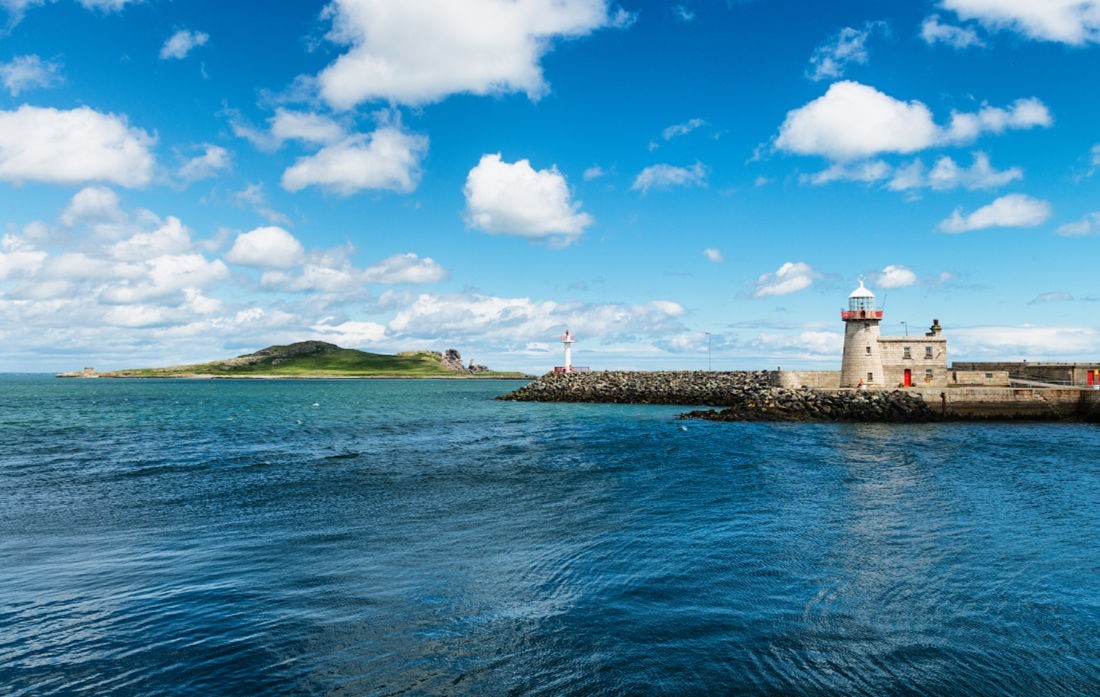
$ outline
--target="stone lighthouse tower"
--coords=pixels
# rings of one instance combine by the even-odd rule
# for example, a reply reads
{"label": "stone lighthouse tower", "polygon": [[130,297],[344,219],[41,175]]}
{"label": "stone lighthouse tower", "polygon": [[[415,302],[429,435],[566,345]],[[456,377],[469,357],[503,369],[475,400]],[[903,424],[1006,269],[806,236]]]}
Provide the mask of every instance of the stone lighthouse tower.
{"label": "stone lighthouse tower", "polygon": [[875,295],[865,287],[861,278],[860,285],[849,296],[848,309],[841,312],[845,327],[840,387],[857,387],[862,384],[871,387],[884,386],[883,363],[879,340],[879,324],[883,316],[883,311],[875,309]]}

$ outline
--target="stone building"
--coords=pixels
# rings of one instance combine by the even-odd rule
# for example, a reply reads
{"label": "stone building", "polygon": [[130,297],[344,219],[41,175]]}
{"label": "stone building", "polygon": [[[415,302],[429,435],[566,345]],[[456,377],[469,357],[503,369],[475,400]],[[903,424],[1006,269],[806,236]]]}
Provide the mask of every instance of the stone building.
{"label": "stone building", "polygon": [[882,337],[879,333],[879,324],[883,317],[883,311],[876,308],[874,294],[860,281],[860,286],[849,295],[848,309],[841,311],[841,318],[846,324],[839,387],[892,388],[902,386],[944,387],[948,384],[947,343],[938,320],[933,320],[933,324],[924,336]]}

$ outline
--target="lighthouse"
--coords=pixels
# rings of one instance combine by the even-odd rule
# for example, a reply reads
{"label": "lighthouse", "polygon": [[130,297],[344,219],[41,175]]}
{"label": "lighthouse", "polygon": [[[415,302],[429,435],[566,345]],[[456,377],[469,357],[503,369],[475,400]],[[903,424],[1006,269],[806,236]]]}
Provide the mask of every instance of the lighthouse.
{"label": "lighthouse", "polygon": [[845,326],[840,387],[858,387],[862,385],[873,387],[884,385],[883,364],[879,337],[880,337],[879,324],[883,316],[883,311],[875,309],[875,295],[865,287],[861,277],[858,288],[849,295],[848,310],[841,310],[841,318],[845,322]]}
{"label": "lighthouse", "polygon": [[564,352],[565,356],[564,361],[564,372],[573,372],[573,368],[571,358],[572,345],[575,340],[575,336],[567,328],[561,337],[561,340],[564,346]]}

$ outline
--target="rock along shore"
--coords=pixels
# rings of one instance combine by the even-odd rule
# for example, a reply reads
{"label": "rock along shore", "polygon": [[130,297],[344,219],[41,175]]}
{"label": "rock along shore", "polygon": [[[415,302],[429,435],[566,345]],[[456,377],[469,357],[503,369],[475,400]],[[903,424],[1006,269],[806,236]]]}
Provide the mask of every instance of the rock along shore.
{"label": "rock along shore", "polygon": [[726,407],[720,411],[712,410],[693,411],[682,417],[722,421],[823,421],[920,422],[940,420],[941,415],[917,394],[901,391],[818,391],[806,388],[793,389],[776,386],[774,374],[768,371],[707,372],[698,371],[602,371],[587,373],[547,373],[524,387],[497,399],[518,401],[653,404]]}

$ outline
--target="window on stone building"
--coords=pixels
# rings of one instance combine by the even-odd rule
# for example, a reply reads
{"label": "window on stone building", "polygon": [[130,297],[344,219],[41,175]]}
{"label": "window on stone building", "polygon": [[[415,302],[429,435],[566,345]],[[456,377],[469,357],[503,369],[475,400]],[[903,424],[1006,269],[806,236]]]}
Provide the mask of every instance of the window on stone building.
{"label": "window on stone building", "polygon": [[925,377],[926,381],[931,381],[933,378],[933,370],[931,369],[926,369],[925,373]]}
{"label": "window on stone building", "polygon": [[933,348],[930,346],[926,346],[925,349],[925,359],[929,359],[933,358]]}
{"label": "window on stone building", "polygon": [[866,346],[866,351],[867,355],[869,355],[873,352],[872,351],[870,346]]}
{"label": "window on stone building", "polygon": [[867,376],[867,382],[869,383],[874,381],[873,373],[868,371]]}
{"label": "window on stone building", "polygon": [[906,346],[904,347],[903,348],[903,358],[906,359],[911,359],[911,347],[907,346]]}

